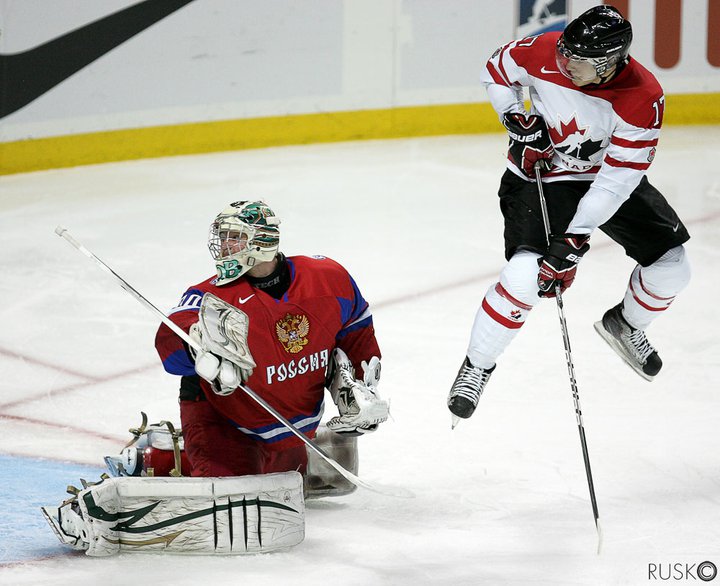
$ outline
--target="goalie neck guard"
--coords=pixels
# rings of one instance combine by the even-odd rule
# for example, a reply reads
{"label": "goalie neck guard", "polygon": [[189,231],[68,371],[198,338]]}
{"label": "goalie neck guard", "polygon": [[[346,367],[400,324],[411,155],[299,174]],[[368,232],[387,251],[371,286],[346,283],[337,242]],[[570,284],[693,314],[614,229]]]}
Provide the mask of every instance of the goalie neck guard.
{"label": "goalie neck guard", "polygon": [[280,220],[269,206],[261,201],[238,201],[223,209],[210,226],[208,245],[211,254],[216,263],[217,285],[225,285],[239,278],[259,263],[272,261],[279,251],[279,228]]}

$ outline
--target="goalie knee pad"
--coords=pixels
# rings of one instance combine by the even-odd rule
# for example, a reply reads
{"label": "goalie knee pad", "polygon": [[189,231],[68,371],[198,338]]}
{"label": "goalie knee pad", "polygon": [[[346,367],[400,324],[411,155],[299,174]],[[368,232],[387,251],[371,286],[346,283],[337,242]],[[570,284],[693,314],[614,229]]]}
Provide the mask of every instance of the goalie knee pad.
{"label": "goalie knee pad", "polygon": [[[312,450],[307,448],[308,460],[304,483],[306,499],[310,499],[337,496],[343,496],[351,493],[358,488]],[[357,437],[333,432],[323,424],[318,428],[315,443],[328,455],[348,471],[357,474],[359,461],[357,443]]]}

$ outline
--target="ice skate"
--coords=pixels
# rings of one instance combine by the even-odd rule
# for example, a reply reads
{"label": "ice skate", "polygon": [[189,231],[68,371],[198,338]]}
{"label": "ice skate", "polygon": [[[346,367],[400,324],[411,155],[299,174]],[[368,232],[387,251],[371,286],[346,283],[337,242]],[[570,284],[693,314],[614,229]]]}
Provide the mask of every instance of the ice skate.
{"label": "ice skate", "polygon": [[605,313],[602,319],[594,324],[595,329],[614,351],[634,370],[642,377],[650,382],[662,367],[662,362],[657,352],[647,339],[643,330],[632,328],[622,315],[622,302]]}
{"label": "ice skate", "polygon": [[449,409],[452,414],[452,427],[454,428],[460,420],[469,418],[473,413],[488,380],[495,367],[488,369],[473,366],[469,359],[466,357],[461,367],[449,393],[447,403]]}

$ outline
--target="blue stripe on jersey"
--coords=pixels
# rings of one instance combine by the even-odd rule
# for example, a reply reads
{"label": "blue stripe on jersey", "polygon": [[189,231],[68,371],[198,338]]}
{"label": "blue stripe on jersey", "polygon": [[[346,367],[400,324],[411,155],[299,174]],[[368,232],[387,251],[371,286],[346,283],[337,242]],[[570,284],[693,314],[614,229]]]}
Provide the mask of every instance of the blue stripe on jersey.
{"label": "blue stripe on jersey", "polygon": [[359,320],[340,330],[336,336],[336,341],[341,339],[351,332],[365,328],[369,326],[373,323],[371,314],[366,317],[366,318]]}
{"label": "blue stripe on jersey", "polygon": [[356,283],[352,277],[348,275],[353,289],[354,295],[354,299],[355,309],[351,315],[350,314],[350,319],[355,320],[367,309],[368,305],[367,301],[363,297]]}
{"label": "blue stripe on jersey", "polygon": [[354,280],[350,277],[349,277],[353,290],[354,299],[349,299],[341,297],[337,297],[338,302],[341,310],[341,321],[343,325],[348,325],[360,318],[368,308],[368,304],[362,296]]}
{"label": "blue stripe on jersey", "polygon": [[[294,281],[296,273],[296,269],[294,263],[291,259],[287,258],[286,257],[286,261],[289,267],[290,275],[290,285]],[[288,285],[288,291],[285,292],[282,297],[282,301],[286,303],[290,300],[288,295],[290,287]],[[277,299],[276,302],[280,302]]]}
{"label": "blue stripe on jersey", "polygon": [[168,373],[178,375],[196,375],[194,364],[190,359],[184,348],[182,348],[169,355],[163,362],[163,366]]}
{"label": "blue stripe on jersey", "polygon": [[[284,440],[295,435],[279,422],[251,429],[243,427],[232,421],[231,422],[237,429],[256,440],[269,444]],[[318,427],[324,411],[324,399],[319,402],[311,415],[299,415],[288,419],[292,424],[302,432],[306,434],[313,431]]]}
{"label": "blue stripe on jersey", "polygon": [[195,311],[199,310],[204,292],[198,289],[188,289],[183,295],[177,306],[170,310],[169,314],[173,314],[180,311],[191,310]]}
{"label": "blue stripe on jersey", "polygon": [[349,300],[341,297],[337,297],[337,300],[340,306],[341,316],[340,316],[342,325],[351,321],[351,315],[353,311],[354,304],[352,300]]}

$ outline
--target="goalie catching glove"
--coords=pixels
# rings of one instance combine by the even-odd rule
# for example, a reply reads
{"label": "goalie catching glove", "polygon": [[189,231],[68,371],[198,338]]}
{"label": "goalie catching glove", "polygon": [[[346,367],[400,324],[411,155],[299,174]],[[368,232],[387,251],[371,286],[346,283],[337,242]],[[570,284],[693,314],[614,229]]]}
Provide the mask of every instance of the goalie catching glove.
{"label": "goalie catching glove", "polygon": [[361,365],[364,373],[362,380],[356,380],[355,375],[355,369],[343,350],[336,348],[333,353],[328,372],[326,385],[332,397],[338,408],[339,416],[334,417],[327,422],[327,427],[334,432],[349,435],[359,435],[375,431],[379,424],[387,420],[389,413],[389,406],[387,401],[381,399],[377,392],[377,386],[380,376],[380,358],[372,357],[369,362],[362,361]]}
{"label": "goalie catching glove", "polygon": [[214,392],[222,396],[230,395],[251,376],[256,364],[250,352],[247,340],[249,325],[249,318],[245,313],[211,294],[205,294],[201,303],[198,322],[191,326],[189,333],[199,349],[190,347],[195,361],[195,371],[202,378],[209,382]]}

